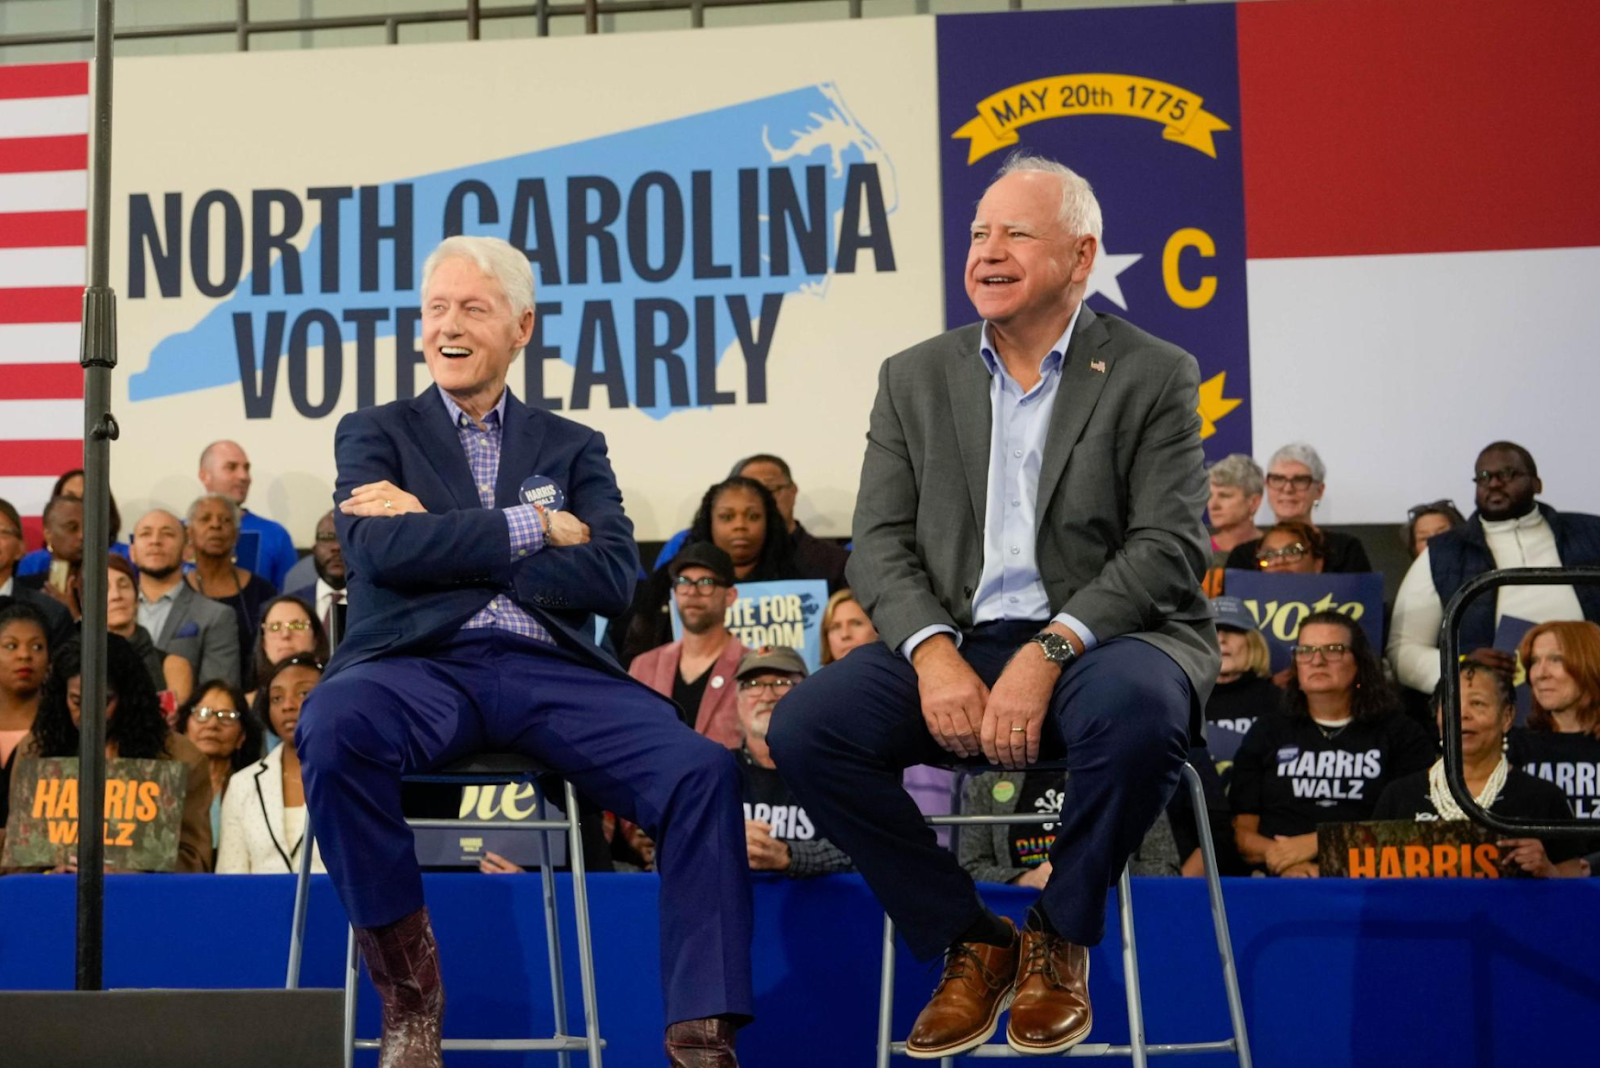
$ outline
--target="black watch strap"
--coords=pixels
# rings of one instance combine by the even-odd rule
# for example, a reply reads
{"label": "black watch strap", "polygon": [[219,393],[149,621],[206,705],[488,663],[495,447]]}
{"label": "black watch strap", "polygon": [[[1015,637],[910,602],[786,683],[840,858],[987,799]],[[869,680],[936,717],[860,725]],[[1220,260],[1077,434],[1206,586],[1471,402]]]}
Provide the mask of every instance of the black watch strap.
{"label": "black watch strap", "polygon": [[1075,650],[1068,640],[1054,632],[1043,631],[1027,639],[1040,646],[1048,660],[1059,665],[1064,666],[1071,662],[1077,655]]}

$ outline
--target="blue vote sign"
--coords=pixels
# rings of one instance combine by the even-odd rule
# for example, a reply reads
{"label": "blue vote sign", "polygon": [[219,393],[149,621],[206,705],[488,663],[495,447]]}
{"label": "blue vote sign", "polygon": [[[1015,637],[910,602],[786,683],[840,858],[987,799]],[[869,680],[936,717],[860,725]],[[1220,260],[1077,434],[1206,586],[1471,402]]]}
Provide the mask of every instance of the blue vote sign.
{"label": "blue vote sign", "polygon": [[566,501],[565,494],[559,485],[551,478],[540,475],[533,475],[523,481],[519,491],[519,499],[526,504],[539,505],[550,511],[559,511],[563,509]]}
{"label": "blue vote sign", "polygon": [[1228,595],[1238,597],[1255,620],[1272,653],[1272,669],[1275,673],[1292,664],[1291,646],[1295,644],[1302,620],[1312,613],[1331,609],[1349,617],[1361,627],[1377,657],[1383,654],[1383,578],[1377,573],[1334,574],[1294,574],[1230,569],[1225,572],[1224,586]]}

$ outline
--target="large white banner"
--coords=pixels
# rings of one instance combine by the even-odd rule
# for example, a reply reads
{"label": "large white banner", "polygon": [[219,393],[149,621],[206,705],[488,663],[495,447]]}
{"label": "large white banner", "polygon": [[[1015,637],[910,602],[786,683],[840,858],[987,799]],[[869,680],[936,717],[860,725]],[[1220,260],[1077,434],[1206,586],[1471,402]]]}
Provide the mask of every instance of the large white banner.
{"label": "large white banner", "polygon": [[517,396],[603,430],[639,538],[661,540],[686,525],[703,491],[745,453],[777,452],[793,464],[802,520],[821,534],[847,535],[877,367],[884,357],[942,328],[933,19],[909,19],[590,38],[118,61],[113,232],[121,358],[116,409],[124,433],[114,456],[114,487],[127,516],[152,503],[182,508],[198,491],[198,454],[214,438],[239,440],[256,467],[250,507],[285,524],[300,545],[331,502],[334,426],[346,411],[419,393],[429,381],[417,344],[419,264],[446,233],[495,234],[528,251],[538,283],[535,340],[510,374]]}

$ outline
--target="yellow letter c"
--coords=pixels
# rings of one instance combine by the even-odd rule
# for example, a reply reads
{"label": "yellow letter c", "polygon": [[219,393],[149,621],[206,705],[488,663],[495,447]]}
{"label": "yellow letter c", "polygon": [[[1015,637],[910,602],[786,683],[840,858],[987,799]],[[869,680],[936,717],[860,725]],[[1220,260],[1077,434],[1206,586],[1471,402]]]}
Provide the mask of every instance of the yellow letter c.
{"label": "yellow letter c", "polygon": [[1202,308],[1214,298],[1218,281],[1214,275],[1202,275],[1197,286],[1190,288],[1184,285],[1179,273],[1179,258],[1184,250],[1192,248],[1202,257],[1211,258],[1216,255],[1216,246],[1210,235],[1199,228],[1184,228],[1175,232],[1168,240],[1163,251],[1162,267],[1164,283],[1170,299],[1180,307],[1192,310]]}

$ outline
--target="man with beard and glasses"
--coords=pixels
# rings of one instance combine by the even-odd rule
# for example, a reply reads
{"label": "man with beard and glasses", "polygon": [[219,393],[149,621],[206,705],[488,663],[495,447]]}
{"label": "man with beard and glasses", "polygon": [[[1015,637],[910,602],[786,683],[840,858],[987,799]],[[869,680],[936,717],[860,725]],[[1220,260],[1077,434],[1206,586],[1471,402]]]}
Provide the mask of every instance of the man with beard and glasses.
{"label": "man with beard and glasses", "polygon": [[[1560,511],[1534,498],[1544,491],[1533,456],[1523,446],[1500,440],[1484,448],[1473,467],[1477,509],[1464,524],[1433,536],[1411,565],[1396,596],[1387,651],[1401,683],[1412,690],[1431,694],[1440,679],[1438,641],[1445,604],[1471,579],[1492,569],[1600,565],[1600,516]],[[1552,621],[1600,621],[1600,586],[1529,586],[1503,586],[1496,595],[1477,598],[1466,610],[1460,632],[1461,648],[1479,661],[1504,672],[1514,670],[1511,653],[1492,649],[1500,617],[1509,616],[1535,624]]]}
{"label": "man with beard and glasses", "polygon": [[233,610],[201,595],[182,580],[181,564],[187,534],[174,514],[158,509],[141,516],[133,530],[132,560],[139,569],[137,622],[153,636],[157,648],[190,661],[196,680],[224,679],[236,685],[240,682],[240,656],[239,635]]}

